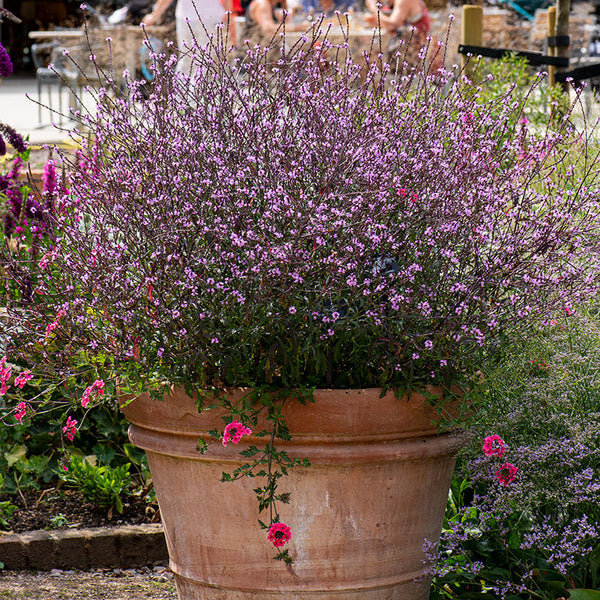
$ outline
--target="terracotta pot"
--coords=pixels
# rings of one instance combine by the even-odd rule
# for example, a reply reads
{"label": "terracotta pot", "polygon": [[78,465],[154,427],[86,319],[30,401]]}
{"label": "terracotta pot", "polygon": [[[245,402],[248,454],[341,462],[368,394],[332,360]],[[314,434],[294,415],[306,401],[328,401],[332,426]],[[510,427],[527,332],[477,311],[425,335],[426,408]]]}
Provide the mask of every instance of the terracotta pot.
{"label": "terracotta pot", "polygon": [[280,491],[291,492],[291,504],[277,506],[282,520],[293,530],[288,546],[295,562],[290,566],[272,559],[276,552],[257,523],[259,509],[253,490],[261,481],[247,478],[231,483],[220,483],[221,472],[230,472],[245,461],[238,453],[252,444],[264,448],[265,438],[246,438],[236,446],[213,443],[203,456],[197,451],[198,435],[208,439],[207,430],[223,429],[222,412],[215,410],[198,413],[194,400],[176,391],[165,401],[152,400],[147,396],[139,397],[122,409],[131,423],[129,435],[132,442],[146,451],[162,516],[173,573],[180,600],[330,600],[427,600],[430,582],[425,573],[423,542],[439,538],[456,453],[466,438],[460,433],[438,433],[434,413],[422,395],[414,394],[399,401],[392,392],[381,398],[378,389],[358,390],[317,390],[314,404],[287,403],[284,412],[293,440],[275,444],[293,456],[310,458],[311,467],[294,469],[280,481]]}

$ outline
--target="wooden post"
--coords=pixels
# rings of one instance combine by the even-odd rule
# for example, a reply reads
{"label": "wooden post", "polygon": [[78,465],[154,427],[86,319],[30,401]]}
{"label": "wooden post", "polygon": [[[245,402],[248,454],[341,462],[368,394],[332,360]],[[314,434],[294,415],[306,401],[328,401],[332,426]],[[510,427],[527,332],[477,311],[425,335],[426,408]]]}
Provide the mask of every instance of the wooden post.
{"label": "wooden post", "polygon": [[[463,5],[462,10],[462,21],[461,34],[462,44],[473,46],[482,46],[483,18],[483,7],[480,5]],[[473,58],[469,59],[466,55],[461,55],[463,72],[467,77],[472,78],[475,66]]]}
{"label": "wooden post", "polygon": [[[547,36],[552,37],[556,36],[556,7],[552,6],[553,7],[549,7],[547,15]],[[548,82],[549,86],[553,86],[555,83],[555,79],[556,67],[549,64],[548,68],[548,72],[549,78]],[[548,56],[556,56],[556,48],[553,44],[552,46],[548,45]]]}
{"label": "wooden post", "polygon": [[[569,36],[569,22],[570,0],[557,0],[556,11],[556,37]],[[561,57],[569,57],[569,45],[559,45],[556,49],[556,56]],[[568,93],[570,85],[565,81],[562,85],[564,91]],[[557,71],[564,71],[568,69],[561,67],[557,67]]]}

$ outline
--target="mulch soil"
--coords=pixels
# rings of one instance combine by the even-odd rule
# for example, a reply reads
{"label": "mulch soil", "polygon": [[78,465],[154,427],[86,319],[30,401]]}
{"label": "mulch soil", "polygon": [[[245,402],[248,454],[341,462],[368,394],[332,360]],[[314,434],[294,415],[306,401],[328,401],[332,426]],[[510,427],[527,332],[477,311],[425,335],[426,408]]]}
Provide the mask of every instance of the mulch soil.
{"label": "mulch soil", "polygon": [[[0,495],[0,501],[9,500],[13,505],[17,506],[17,510],[8,521],[10,529],[14,534],[32,530],[101,527],[115,525],[152,523],[161,522],[157,504],[148,504],[144,499],[131,496],[123,499],[124,508],[121,514],[115,511],[110,511],[88,502],[76,491],[62,489],[50,488],[42,491],[27,492],[22,495]],[[58,520],[63,522],[56,528]]]}
{"label": "mulch soil", "polygon": [[0,571],[0,599],[15,600],[178,600],[170,571],[162,566],[156,568],[99,570],[90,572],[53,570],[49,572]]}

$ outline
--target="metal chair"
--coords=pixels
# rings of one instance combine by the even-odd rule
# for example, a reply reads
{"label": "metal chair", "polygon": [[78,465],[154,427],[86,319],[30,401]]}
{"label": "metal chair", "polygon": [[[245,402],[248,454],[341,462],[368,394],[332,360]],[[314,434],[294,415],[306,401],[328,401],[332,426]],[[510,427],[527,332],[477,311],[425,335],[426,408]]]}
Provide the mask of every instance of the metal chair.
{"label": "metal chair", "polygon": [[63,124],[62,101],[62,92],[63,82],[59,76],[51,69],[46,66],[48,57],[55,55],[59,45],[55,42],[33,43],[31,49],[32,60],[36,69],[36,77],[38,96],[38,120],[40,125],[42,125],[42,86],[48,86],[48,108],[51,115],[55,113],[52,106],[52,88],[56,86],[58,93],[58,104],[59,124]]}

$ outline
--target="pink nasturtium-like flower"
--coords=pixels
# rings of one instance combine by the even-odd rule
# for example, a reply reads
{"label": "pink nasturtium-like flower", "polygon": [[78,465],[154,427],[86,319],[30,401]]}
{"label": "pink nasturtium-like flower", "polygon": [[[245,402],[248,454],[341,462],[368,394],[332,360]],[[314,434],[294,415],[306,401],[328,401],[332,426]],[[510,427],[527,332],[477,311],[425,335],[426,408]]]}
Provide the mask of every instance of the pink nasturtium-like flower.
{"label": "pink nasturtium-like flower", "polygon": [[10,386],[8,382],[11,376],[11,368],[6,366],[6,361],[7,359],[5,355],[0,361],[0,396],[6,394]]}
{"label": "pink nasturtium-like flower", "polygon": [[86,388],[83,394],[81,402],[82,407],[87,408],[90,402],[91,395],[95,393],[99,397],[103,396],[104,390],[104,385],[105,385],[103,380],[96,380],[92,385]]}
{"label": "pink nasturtium-like flower", "polygon": [[19,424],[22,424],[23,418],[24,418],[26,414],[26,410],[27,406],[25,402],[20,402],[17,406],[14,413],[14,416],[16,420]]}
{"label": "pink nasturtium-like flower", "polygon": [[73,441],[74,436],[76,432],[76,426],[78,421],[73,419],[69,416],[67,419],[66,423],[62,430],[70,441]]}
{"label": "pink nasturtium-like flower", "polygon": [[22,372],[15,378],[14,385],[20,389],[22,389],[27,382],[28,381],[33,378],[33,373],[32,375],[31,371],[27,370]]}
{"label": "pink nasturtium-like flower", "polygon": [[244,426],[241,422],[237,421],[233,421],[226,426],[224,431],[223,440],[222,442],[225,447],[229,441],[235,444],[239,442],[243,435],[249,435],[253,432],[249,428]]}
{"label": "pink nasturtium-like flower", "polygon": [[269,527],[268,534],[268,540],[273,543],[273,545],[277,547],[281,547],[291,539],[291,530],[286,524],[282,523],[274,523]]}
{"label": "pink nasturtium-like flower", "polygon": [[501,485],[506,486],[512,482],[516,479],[516,475],[519,469],[510,463],[505,463],[496,471],[496,475]]}
{"label": "pink nasturtium-like flower", "polygon": [[505,452],[505,444],[503,440],[498,435],[494,434],[484,438],[483,448],[483,452],[487,457],[494,456],[502,457]]}

